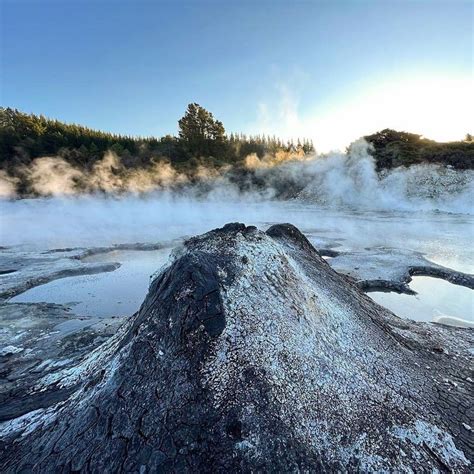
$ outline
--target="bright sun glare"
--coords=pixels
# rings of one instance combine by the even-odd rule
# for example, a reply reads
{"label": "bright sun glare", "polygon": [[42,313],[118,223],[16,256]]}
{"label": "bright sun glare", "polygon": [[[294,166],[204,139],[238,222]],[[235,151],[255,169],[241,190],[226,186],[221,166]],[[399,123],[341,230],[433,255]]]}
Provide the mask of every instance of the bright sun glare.
{"label": "bright sun glare", "polygon": [[[265,128],[276,130],[282,135],[290,137],[306,136],[312,138],[318,150],[322,152],[337,149],[344,149],[349,143],[362,136],[387,128],[416,133],[437,141],[449,141],[462,140],[467,132],[472,133],[472,112],[474,105],[473,83],[471,78],[430,76],[415,78],[398,78],[391,81],[378,84],[371,84],[350,100],[343,99],[326,111],[314,110],[308,115],[298,115],[298,105],[295,99],[292,104],[286,93],[281,99],[277,113],[271,114],[267,110]],[[268,120],[272,115],[274,120]]]}

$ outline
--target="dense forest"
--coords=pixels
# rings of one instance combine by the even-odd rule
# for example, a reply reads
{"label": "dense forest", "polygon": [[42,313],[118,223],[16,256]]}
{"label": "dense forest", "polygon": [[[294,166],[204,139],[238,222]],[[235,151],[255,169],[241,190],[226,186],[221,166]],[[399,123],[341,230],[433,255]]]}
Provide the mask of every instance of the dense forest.
{"label": "dense forest", "polygon": [[190,104],[184,116],[179,121],[179,137],[168,135],[160,138],[124,136],[93,130],[83,126],[65,123],[32,114],[26,114],[10,108],[0,108],[0,168],[14,174],[17,168],[28,164],[36,158],[46,156],[60,156],[72,165],[84,169],[90,169],[97,160],[101,159],[106,151],[111,151],[118,155],[127,167],[145,167],[155,160],[165,160],[179,170],[194,168],[201,162],[210,165],[236,164],[243,161],[247,155],[254,153],[261,159],[266,154],[274,154],[279,151],[308,154],[314,152],[313,144],[310,140],[284,141],[270,136],[247,136],[243,134],[226,134],[223,124],[214,118],[212,114],[197,104]]}
{"label": "dense forest", "polygon": [[[163,185],[164,181],[175,182],[177,175],[187,181],[193,181],[205,175],[219,176],[226,172],[241,188],[245,181],[259,182],[252,170],[262,166],[267,167],[293,160],[302,160],[315,156],[314,144],[308,139],[284,141],[276,137],[264,136],[247,136],[242,134],[226,133],[223,124],[208,111],[196,103],[191,103],[179,123],[179,136],[167,135],[161,138],[124,136],[93,130],[80,125],[68,124],[9,108],[0,108],[0,176],[9,188],[3,194],[31,195],[49,192],[48,176],[67,176],[67,189],[71,188],[71,182],[77,191],[101,190],[107,192],[111,180],[115,182],[113,189],[128,187],[131,175],[133,182],[140,182],[139,189],[152,189],[156,184]],[[469,134],[460,142],[439,143],[415,134],[387,129],[363,138],[372,144],[371,151],[379,170],[422,163],[436,163],[451,166],[458,169],[474,169],[474,142]],[[108,174],[107,179],[101,179],[105,166]],[[90,176],[94,176],[94,181],[91,185]],[[325,155],[318,155],[322,160]]]}

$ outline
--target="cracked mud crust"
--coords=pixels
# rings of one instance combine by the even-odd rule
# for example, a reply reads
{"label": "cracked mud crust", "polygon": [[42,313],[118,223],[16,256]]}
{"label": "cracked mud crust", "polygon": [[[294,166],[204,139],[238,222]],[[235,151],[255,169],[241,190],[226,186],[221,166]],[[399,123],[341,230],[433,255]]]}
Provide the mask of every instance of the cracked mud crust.
{"label": "cracked mud crust", "polygon": [[242,224],[232,224],[189,240],[175,252],[174,261],[154,280],[140,311],[80,364],[43,377],[35,387],[37,393],[50,389],[71,390],[70,397],[48,408],[41,408],[0,425],[0,472],[168,472],[381,471],[442,471],[471,472],[473,459],[473,330],[404,321],[372,301],[349,278],[335,272],[296,228],[288,224],[273,226],[265,233]]}

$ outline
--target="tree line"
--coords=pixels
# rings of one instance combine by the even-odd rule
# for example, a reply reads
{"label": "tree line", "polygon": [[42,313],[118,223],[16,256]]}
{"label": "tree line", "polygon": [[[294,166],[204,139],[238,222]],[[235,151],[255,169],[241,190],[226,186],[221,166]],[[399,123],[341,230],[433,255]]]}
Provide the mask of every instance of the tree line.
{"label": "tree line", "polygon": [[242,134],[226,134],[223,124],[214,118],[212,114],[198,104],[193,103],[188,106],[185,114],[179,121],[179,136],[166,135],[160,138],[150,137],[134,137],[98,131],[79,125],[65,123],[47,118],[42,115],[27,114],[12,108],[0,108],[0,168],[14,175],[17,168],[28,164],[36,158],[46,156],[60,156],[72,165],[83,170],[90,169],[108,150],[116,153],[126,167],[137,168],[146,167],[156,160],[166,160],[179,170],[196,167],[204,158],[207,165],[237,164],[243,161],[247,155],[254,153],[260,158],[267,154],[273,154],[279,151],[300,151],[305,154],[314,153],[313,143],[308,139],[284,141],[280,139],[263,135],[249,136]]}
{"label": "tree line", "polygon": [[[179,136],[166,135],[160,138],[150,137],[134,137],[98,131],[77,124],[68,124],[39,115],[27,114],[12,108],[0,108],[0,169],[5,171],[11,176],[18,176],[21,180],[21,173],[35,158],[47,156],[59,156],[72,166],[86,172],[110,150],[120,157],[122,165],[128,168],[146,168],[159,161],[170,163],[178,172],[191,174],[200,165],[217,168],[230,164],[236,168],[242,167],[247,156],[253,154],[261,158],[267,155],[274,156],[280,152],[286,158],[314,154],[313,142],[307,139],[282,140],[274,136],[261,135],[251,136],[226,132],[223,123],[214,118],[213,114],[198,104],[191,103],[179,123]],[[440,143],[425,138],[417,134],[386,129],[363,138],[373,145],[373,153],[378,170],[422,163],[438,163],[460,169],[474,169],[474,143],[471,135],[467,134],[464,141]]]}
{"label": "tree line", "polygon": [[373,147],[372,153],[375,159],[376,165],[378,170],[387,169],[403,166],[408,166],[425,163],[439,164],[452,167],[458,169],[474,169],[474,143],[472,135],[468,133],[463,141],[458,141],[442,143],[427,139],[421,135],[412,133],[396,131],[391,129],[386,129],[364,137]]}

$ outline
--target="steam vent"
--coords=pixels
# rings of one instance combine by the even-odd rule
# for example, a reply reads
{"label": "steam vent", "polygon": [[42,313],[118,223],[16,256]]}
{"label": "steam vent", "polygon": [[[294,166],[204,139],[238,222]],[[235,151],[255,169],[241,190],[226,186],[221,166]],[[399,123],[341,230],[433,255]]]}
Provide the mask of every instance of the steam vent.
{"label": "steam vent", "polygon": [[1,425],[0,472],[167,472],[410,471],[471,472],[474,442],[472,353],[474,334],[472,330],[402,320],[373,302],[347,278],[333,271],[298,229],[288,224],[272,226],[266,233],[242,224],[231,224],[187,241],[175,254],[175,260],[153,282],[141,309],[118,333],[89,355],[81,365],[63,373],[56,383],[59,391],[69,387],[69,398]]}

